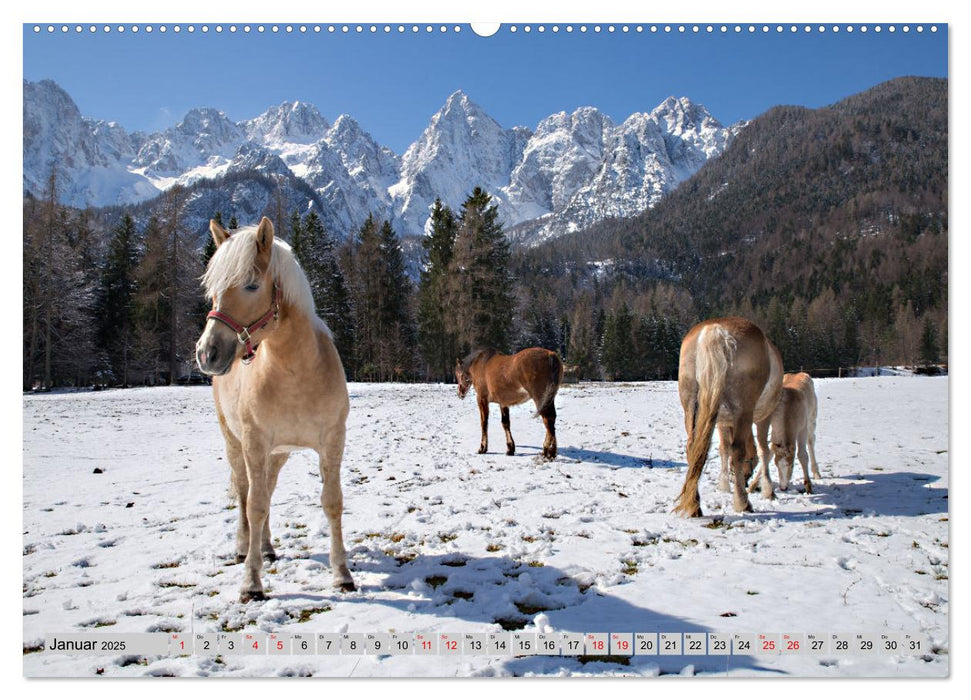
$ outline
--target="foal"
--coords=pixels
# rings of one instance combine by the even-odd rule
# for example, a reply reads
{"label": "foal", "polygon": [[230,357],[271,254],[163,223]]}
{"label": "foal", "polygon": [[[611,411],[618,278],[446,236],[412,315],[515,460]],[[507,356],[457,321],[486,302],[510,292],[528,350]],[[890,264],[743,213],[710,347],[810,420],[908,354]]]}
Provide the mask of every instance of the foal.
{"label": "foal", "polygon": [[563,376],[563,366],[557,353],[536,346],[521,351],[512,356],[504,355],[493,349],[481,349],[474,351],[464,360],[456,360],[455,374],[460,398],[464,399],[470,387],[474,386],[480,411],[482,434],[479,453],[486,453],[488,445],[488,433],[487,426],[490,402],[500,404],[502,425],[506,435],[507,455],[515,454],[515,445],[510,428],[509,407],[532,399],[547,431],[542,453],[546,460],[554,460],[557,454],[555,428],[556,412],[554,400]]}
{"label": "foal", "polygon": [[[781,399],[770,417],[765,420],[759,430],[766,433],[771,426],[771,448],[779,474],[779,488],[784,491],[788,488],[794,466],[795,456],[797,452],[804,476],[805,493],[812,494],[808,460],[811,460],[812,475],[821,479],[814,451],[817,413],[817,400],[812,379],[808,374],[801,372],[796,374],[784,374]],[[767,461],[760,466],[760,470],[767,469]]]}

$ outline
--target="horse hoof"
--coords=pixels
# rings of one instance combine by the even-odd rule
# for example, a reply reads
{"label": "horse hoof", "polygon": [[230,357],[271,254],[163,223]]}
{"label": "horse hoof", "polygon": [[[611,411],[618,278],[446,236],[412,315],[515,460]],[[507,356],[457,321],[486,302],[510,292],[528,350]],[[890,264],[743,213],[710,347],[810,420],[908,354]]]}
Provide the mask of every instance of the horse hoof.
{"label": "horse hoof", "polygon": [[508,447],[506,453],[507,456],[511,456],[515,455],[515,447]]}
{"label": "horse hoof", "polygon": [[274,562],[277,560],[277,556],[274,550],[270,548],[270,550],[262,552],[263,559],[267,562]]}
{"label": "horse hoof", "polygon": [[341,592],[353,592],[357,590],[354,582],[352,581],[339,582],[337,586]]}
{"label": "horse hoof", "polygon": [[479,454],[483,454],[487,452],[487,447],[485,446],[480,446],[480,447],[477,452]]}
{"label": "horse hoof", "polygon": [[235,560],[237,564],[240,564],[245,562],[246,556],[245,554],[236,554],[236,558]]}
{"label": "horse hoof", "polygon": [[261,590],[257,591],[242,591],[239,598],[239,603],[245,604],[254,601],[264,601],[268,599],[265,593]]}

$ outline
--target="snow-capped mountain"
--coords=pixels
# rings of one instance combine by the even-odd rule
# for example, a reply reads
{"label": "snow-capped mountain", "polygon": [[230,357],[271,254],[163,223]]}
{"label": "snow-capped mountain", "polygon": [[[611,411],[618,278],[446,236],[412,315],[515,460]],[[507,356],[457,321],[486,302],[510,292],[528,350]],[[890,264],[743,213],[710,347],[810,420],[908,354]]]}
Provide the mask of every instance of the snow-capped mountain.
{"label": "snow-capped mountain", "polygon": [[521,157],[529,132],[523,129],[505,129],[460,91],[449,97],[444,107],[434,115],[418,141],[411,145],[402,158],[401,177],[389,190],[394,203],[394,223],[410,231],[422,231],[436,196],[452,207],[458,207],[474,186],[478,186],[495,195],[509,182],[510,174]]}
{"label": "snow-capped mountain", "polygon": [[175,184],[190,185],[201,179],[251,171],[270,176],[297,176],[311,187],[326,211],[320,213],[339,236],[351,235],[371,213],[390,220],[401,235],[422,235],[436,196],[457,210],[473,187],[481,186],[496,197],[502,221],[518,241],[530,244],[571,231],[610,216],[632,215],[651,206],[726,147],[740,127],[724,127],[701,106],[685,98],[669,98],[650,112],[635,113],[618,125],[593,106],[552,114],[531,130],[520,126],[505,129],[460,90],[451,95],[420,136],[401,156],[378,144],[350,115],[340,115],[331,125],[311,103],[285,102],[250,120],[234,122],[216,108],[191,109],[179,124],[156,134],[127,133],[119,124],[85,119],[69,95],[52,81],[24,82],[24,190],[42,196],[54,162],[62,201],[76,206],[133,203],[150,199]]}

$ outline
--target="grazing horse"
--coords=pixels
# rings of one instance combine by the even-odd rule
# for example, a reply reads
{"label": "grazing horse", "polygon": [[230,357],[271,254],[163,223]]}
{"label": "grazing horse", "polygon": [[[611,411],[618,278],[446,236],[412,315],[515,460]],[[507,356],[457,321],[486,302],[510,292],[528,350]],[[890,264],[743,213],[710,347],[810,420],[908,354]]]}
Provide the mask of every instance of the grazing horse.
{"label": "grazing horse", "polygon": [[[771,426],[771,448],[779,474],[779,488],[784,491],[788,488],[792,473],[797,449],[804,476],[805,493],[812,494],[808,460],[811,460],[812,475],[817,479],[821,478],[815,456],[815,431],[817,415],[817,400],[812,379],[808,374],[802,372],[795,374],[785,374],[783,378],[782,393],[778,404],[773,412],[758,429],[766,433]],[[768,461],[761,464],[760,469],[767,469]]]}
{"label": "grazing horse", "polygon": [[[675,510],[688,517],[702,516],[699,500],[698,482],[707,459],[714,427],[719,426],[721,443],[725,446],[734,478],[734,508],[740,512],[751,511],[745,485],[757,456],[751,425],[769,417],[779,401],[783,372],[780,354],[758,326],[742,318],[732,317],[704,321],[690,330],[681,344],[678,385],[680,399],[685,414],[688,470]],[[758,456],[765,463],[768,459],[768,448],[765,434],[760,431]],[[766,472],[761,473],[762,496],[773,498],[772,487]],[[727,473],[723,473],[722,487],[727,487]]]}
{"label": "grazing horse", "polygon": [[509,407],[532,399],[546,427],[543,455],[546,460],[555,460],[557,453],[555,426],[556,413],[554,400],[563,376],[563,366],[557,353],[534,346],[509,356],[492,349],[481,349],[474,351],[464,360],[456,360],[455,374],[460,398],[464,399],[471,385],[475,388],[480,412],[482,435],[479,453],[486,453],[488,444],[487,426],[490,402],[499,404],[507,443],[507,455],[515,454],[515,445],[510,429]]}
{"label": "grazing horse", "polygon": [[263,559],[275,560],[269,525],[270,500],[281,469],[291,451],[307,448],[317,451],[322,482],[321,504],[328,519],[331,539],[330,559],[336,587],[354,591],[354,583],[346,562],[341,520],[343,504],[340,473],[349,403],[344,371],[327,325],[316,316],[311,288],[288,245],[275,239],[271,221],[264,216],[259,225],[229,233],[213,220],[209,226],[217,248],[203,277],[204,288],[213,305],[195,351],[200,370],[211,376],[216,410],[232,472],[232,484],[239,501],[239,518],[236,539],[237,561],[246,563],[240,602],[266,599],[259,575]]}

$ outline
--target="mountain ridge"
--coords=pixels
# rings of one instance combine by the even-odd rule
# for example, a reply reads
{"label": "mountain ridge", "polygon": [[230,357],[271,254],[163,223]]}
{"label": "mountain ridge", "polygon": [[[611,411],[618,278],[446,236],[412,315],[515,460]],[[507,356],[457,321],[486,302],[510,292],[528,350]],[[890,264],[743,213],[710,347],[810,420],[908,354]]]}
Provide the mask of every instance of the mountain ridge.
{"label": "mountain ridge", "polygon": [[540,121],[535,130],[523,126],[503,127],[461,89],[451,93],[416,140],[400,155],[377,142],[351,115],[341,114],[332,123],[311,103],[295,100],[272,106],[256,117],[235,122],[216,107],[193,107],[176,125],[152,134],[129,132],[116,122],[84,118],[68,93],[52,80],[24,81],[24,191],[42,195],[52,162],[59,163],[62,202],[76,206],[107,206],[131,204],[151,199],[176,184],[188,185],[249,167],[267,174],[280,174],[281,163],[294,175],[308,182],[333,211],[325,214],[341,237],[351,234],[370,213],[390,220],[402,235],[422,235],[435,197],[457,209],[473,186],[481,186],[494,195],[507,230],[519,227],[518,240],[529,245],[584,226],[607,216],[630,215],[652,206],[711,157],[718,155],[738,132],[738,126],[724,127],[702,106],[686,98],[669,97],[649,112],[636,112],[617,125],[595,107],[581,106],[571,113],[559,112]]}

